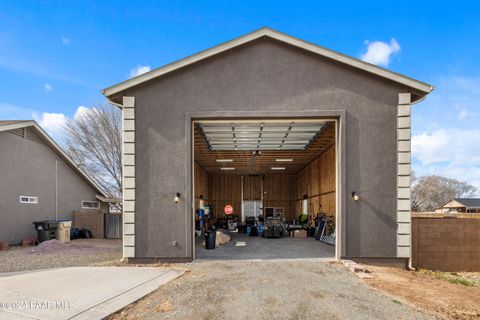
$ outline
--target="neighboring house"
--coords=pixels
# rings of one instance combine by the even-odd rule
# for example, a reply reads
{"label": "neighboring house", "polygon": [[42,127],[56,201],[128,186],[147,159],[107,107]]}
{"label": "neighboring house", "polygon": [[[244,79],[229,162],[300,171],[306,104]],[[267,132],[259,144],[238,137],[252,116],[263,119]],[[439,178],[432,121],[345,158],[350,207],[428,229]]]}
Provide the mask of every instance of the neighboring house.
{"label": "neighboring house", "polygon": [[480,198],[454,198],[443,205],[439,208],[435,210],[435,212],[442,213],[480,213]]}
{"label": "neighboring house", "polygon": [[411,146],[411,105],[420,101],[434,88],[430,85],[270,29],[263,28],[256,31],[104,89],[103,93],[111,102],[123,109],[123,129],[124,219],[123,256],[133,260],[156,260],[189,261],[195,258],[194,217],[194,207],[214,203],[215,215],[223,214],[224,204],[230,201],[243,218],[247,200],[258,213],[264,206],[287,211],[293,216],[303,211],[309,214],[325,212],[333,216],[336,232],[335,258],[398,258],[405,262],[411,255],[410,198]]}
{"label": "neighboring house", "polygon": [[103,202],[107,197],[95,184],[69,157],[35,121],[0,121],[0,240],[8,241],[13,244],[19,243],[23,239],[36,237],[33,221],[72,219],[72,211],[89,210],[100,210],[107,212],[107,203]]}

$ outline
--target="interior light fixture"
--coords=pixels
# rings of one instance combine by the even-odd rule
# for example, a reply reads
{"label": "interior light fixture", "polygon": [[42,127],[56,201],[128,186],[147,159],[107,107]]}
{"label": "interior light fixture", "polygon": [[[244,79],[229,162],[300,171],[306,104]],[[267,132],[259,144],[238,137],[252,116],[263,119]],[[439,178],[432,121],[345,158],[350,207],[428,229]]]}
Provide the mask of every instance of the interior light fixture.
{"label": "interior light fixture", "polygon": [[178,192],[177,192],[174,197],[174,202],[177,203],[179,202],[181,194]]}
{"label": "interior light fixture", "polygon": [[276,162],[293,162],[293,159],[289,158],[283,158],[279,159],[276,159]]}
{"label": "interior light fixture", "polygon": [[271,167],[271,170],[284,170],[287,168],[283,167]]}
{"label": "interior light fixture", "polygon": [[230,171],[231,170],[235,170],[235,168],[233,167],[223,167],[219,169],[224,170]]}
{"label": "interior light fixture", "polygon": [[222,163],[229,162],[233,162],[233,159],[216,159],[216,162]]}
{"label": "interior light fixture", "polygon": [[355,191],[353,192],[352,193],[352,198],[354,201],[358,201],[359,200],[359,196],[357,192]]}

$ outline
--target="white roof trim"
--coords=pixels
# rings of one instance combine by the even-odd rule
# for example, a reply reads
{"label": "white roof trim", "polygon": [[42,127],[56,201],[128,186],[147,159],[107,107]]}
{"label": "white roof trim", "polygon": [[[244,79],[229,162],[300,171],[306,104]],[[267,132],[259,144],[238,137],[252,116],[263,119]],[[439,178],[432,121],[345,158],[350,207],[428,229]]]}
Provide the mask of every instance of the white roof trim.
{"label": "white roof trim", "polygon": [[107,198],[109,197],[99,188],[97,184],[88,177],[68,155],[39,125],[34,121],[32,119],[31,121],[27,121],[10,124],[4,125],[0,125],[0,132],[4,131],[8,131],[21,128],[28,127],[34,127],[49,143],[51,147],[61,155],[67,163],[71,165],[97,192],[104,197]]}
{"label": "white roof trim", "polygon": [[415,89],[425,93],[429,93],[435,88],[428,84],[363,61],[308,42],[274,30],[265,27],[258,30],[213,47],[151,71],[109,87],[101,91],[105,96],[109,97],[127,89],[163,75],[186,66],[236,47],[260,38],[266,36],[291,45],[323,56],[393,81]]}

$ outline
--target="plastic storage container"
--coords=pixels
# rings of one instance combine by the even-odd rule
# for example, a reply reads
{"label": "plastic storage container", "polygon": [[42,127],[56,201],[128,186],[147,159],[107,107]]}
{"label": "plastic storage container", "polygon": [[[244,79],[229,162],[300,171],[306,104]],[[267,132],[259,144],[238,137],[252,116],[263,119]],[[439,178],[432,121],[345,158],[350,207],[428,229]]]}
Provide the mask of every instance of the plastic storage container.
{"label": "plastic storage container", "polygon": [[58,227],[56,233],[56,239],[63,243],[67,243],[70,242],[70,235],[72,223],[72,221],[68,220],[64,220],[62,221],[58,221]]}

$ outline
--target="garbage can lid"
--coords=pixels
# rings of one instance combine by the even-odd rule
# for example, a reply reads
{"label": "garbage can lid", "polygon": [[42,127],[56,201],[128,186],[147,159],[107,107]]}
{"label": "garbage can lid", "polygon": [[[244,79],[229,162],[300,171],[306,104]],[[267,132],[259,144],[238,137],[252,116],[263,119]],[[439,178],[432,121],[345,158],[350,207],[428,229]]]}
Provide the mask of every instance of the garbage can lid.
{"label": "garbage can lid", "polygon": [[71,227],[72,223],[72,221],[70,220],[59,220],[58,223],[59,226],[66,228]]}

